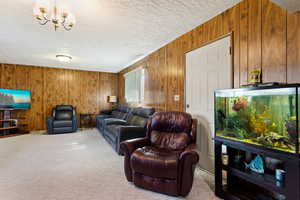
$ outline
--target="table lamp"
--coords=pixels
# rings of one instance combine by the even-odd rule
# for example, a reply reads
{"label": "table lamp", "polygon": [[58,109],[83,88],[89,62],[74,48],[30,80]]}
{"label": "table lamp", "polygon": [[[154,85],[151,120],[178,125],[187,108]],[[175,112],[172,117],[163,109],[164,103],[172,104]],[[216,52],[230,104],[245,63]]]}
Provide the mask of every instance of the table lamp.
{"label": "table lamp", "polygon": [[113,107],[117,102],[117,96],[108,96],[108,103],[112,103]]}

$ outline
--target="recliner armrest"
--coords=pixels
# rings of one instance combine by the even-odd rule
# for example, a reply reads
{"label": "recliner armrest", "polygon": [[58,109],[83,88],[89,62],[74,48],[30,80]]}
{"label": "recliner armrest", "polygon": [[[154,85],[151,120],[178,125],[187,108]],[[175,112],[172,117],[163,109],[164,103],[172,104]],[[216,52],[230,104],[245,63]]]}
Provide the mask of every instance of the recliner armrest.
{"label": "recliner armrest", "polygon": [[121,148],[126,156],[127,153],[130,156],[135,150],[144,146],[149,146],[151,143],[149,139],[147,138],[135,138],[137,139],[133,139],[124,141],[120,144]]}
{"label": "recliner armrest", "polygon": [[72,128],[74,132],[76,132],[78,128],[78,122],[77,117],[75,114],[72,119]]}
{"label": "recliner armrest", "polygon": [[186,147],[185,151],[181,153],[180,158],[180,160],[185,160],[187,159],[191,161],[193,163],[191,164],[196,164],[199,160],[199,152],[197,148],[197,145],[195,144],[191,144],[187,147]]}
{"label": "recliner armrest", "polygon": [[194,171],[196,163],[198,163],[199,159],[199,156],[196,144],[191,144],[186,148],[184,152],[182,152],[179,159],[180,167],[180,174],[182,174],[181,184],[182,186],[180,189],[180,195],[185,197],[190,191],[192,187],[193,181]]}
{"label": "recliner armrest", "polygon": [[132,182],[133,178],[132,177],[132,170],[130,162],[130,159],[131,155],[135,150],[144,146],[149,146],[151,143],[149,139],[147,138],[138,138],[136,139],[128,140],[121,143],[120,146],[121,149],[124,154],[124,167],[125,175],[128,181]]}
{"label": "recliner armrest", "polygon": [[48,134],[52,134],[53,132],[53,125],[54,117],[51,116],[47,118],[47,125],[46,123],[47,127],[47,130]]}

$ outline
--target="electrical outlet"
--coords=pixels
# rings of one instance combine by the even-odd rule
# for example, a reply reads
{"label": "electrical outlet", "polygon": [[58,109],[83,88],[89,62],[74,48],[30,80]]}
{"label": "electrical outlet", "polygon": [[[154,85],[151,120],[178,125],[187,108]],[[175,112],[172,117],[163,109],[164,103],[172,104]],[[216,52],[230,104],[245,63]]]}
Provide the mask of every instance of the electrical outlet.
{"label": "electrical outlet", "polygon": [[180,95],[174,95],[174,101],[179,101],[180,99]]}

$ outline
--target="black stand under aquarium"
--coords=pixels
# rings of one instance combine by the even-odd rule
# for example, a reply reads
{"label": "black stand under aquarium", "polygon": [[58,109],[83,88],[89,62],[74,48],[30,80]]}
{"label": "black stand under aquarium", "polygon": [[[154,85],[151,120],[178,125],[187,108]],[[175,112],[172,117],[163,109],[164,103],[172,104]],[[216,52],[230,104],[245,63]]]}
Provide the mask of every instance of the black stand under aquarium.
{"label": "black stand under aquarium", "polygon": [[254,87],[237,89],[219,90],[215,92],[215,192],[217,196],[226,200],[300,200],[300,181],[299,116],[300,84],[277,86],[263,87]]}

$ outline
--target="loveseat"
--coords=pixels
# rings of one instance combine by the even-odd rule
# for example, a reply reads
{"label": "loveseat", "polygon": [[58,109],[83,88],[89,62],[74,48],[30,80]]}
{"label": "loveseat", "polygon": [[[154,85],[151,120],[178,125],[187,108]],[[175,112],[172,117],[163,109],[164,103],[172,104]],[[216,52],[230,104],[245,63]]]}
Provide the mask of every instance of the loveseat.
{"label": "loveseat", "polygon": [[118,105],[113,108],[108,110],[104,110],[100,111],[100,114],[96,115],[96,126],[98,130],[102,133],[103,131],[104,126],[106,121],[109,121],[104,119],[117,120],[124,120],[126,119],[128,115],[131,110],[131,109],[129,106],[125,105]]}

